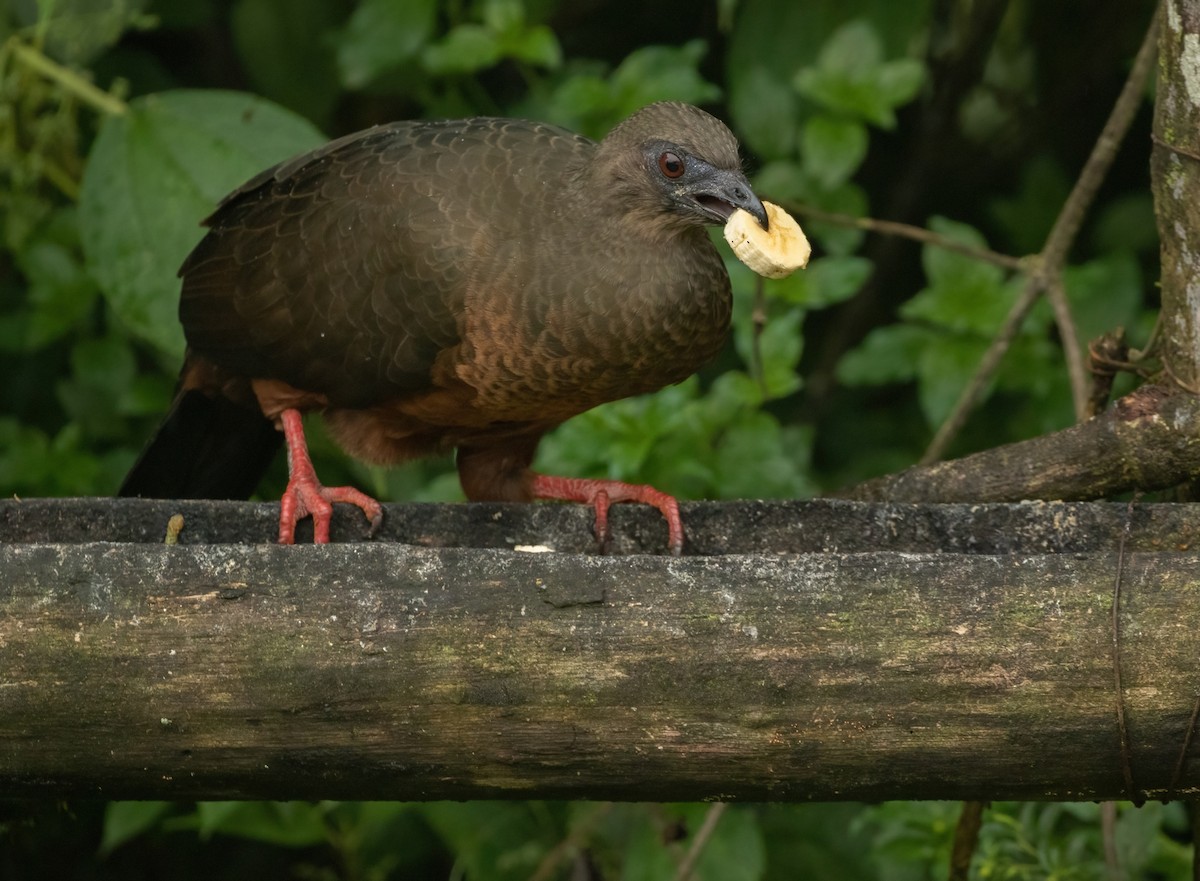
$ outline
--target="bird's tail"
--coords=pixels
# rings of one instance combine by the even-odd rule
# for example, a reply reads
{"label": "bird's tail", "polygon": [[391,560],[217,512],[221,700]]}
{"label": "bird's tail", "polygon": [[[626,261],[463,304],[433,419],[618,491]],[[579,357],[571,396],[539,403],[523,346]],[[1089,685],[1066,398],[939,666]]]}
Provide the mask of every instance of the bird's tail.
{"label": "bird's tail", "polygon": [[263,414],[220,396],[212,396],[196,389],[182,389],[163,422],[126,477],[118,492],[119,496],[182,499],[246,499],[253,492],[282,444],[282,435]]}

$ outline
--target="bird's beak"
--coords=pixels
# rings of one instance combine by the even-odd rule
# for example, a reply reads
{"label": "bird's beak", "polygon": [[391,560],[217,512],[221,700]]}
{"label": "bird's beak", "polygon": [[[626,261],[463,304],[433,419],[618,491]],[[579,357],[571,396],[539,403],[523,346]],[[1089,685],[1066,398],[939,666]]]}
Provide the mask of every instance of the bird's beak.
{"label": "bird's beak", "polygon": [[702,213],[714,223],[724,225],[736,209],[740,208],[753,215],[764,230],[769,228],[768,216],[761,200],[756,196],[744,174],[735,171],[713,168],[691,185],[686,193],[699,207]]}

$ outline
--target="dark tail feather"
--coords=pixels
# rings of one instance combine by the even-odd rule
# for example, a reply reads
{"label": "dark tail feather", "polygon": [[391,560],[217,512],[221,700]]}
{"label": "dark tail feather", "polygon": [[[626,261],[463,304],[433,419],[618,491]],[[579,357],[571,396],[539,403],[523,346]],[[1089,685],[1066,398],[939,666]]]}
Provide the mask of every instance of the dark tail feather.
{"label": "dark tail feather", "polygon": [[253,492],[282,444],[282,434],[258,410],[251,410],[222,397],[213,397],[190,389],[178,397],[164,421],[127,476],[118,492],[120,496],[184,499],[246,499]]}

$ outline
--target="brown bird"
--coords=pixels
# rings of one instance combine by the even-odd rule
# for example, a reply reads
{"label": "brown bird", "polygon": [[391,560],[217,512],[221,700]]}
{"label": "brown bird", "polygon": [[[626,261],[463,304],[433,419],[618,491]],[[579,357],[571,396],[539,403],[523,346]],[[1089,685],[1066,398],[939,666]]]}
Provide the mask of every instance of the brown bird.
{"label": "brown bird", "polygon": [[364,462],[388,464],[456,448],[459,477],[467,499],[495,501],[570,500],[595,506],[597,537],[606,538],[608,504],[634,500],[657,506],[668,520],[670,549],[679,554],[684,534],[675,499],[647,485],[541,475],[529,469],[538,443],[546,431],[593,406],[679,382],[715,356],[726,338],[731,310],[730,281],[706,230],[742,207],[767,226],[767,214],[741,170],[736,139],[721,121],[686,103],[658,103],[637,111],[598,143],[553,125],[499,118],[398,122],[353,134],[266,170],[229,195],[205,222],[210,229],[183,264],[180,316],[189,347],[172,411],[121,487],[121,495],[180,498],[247,498],[278,449],[280,428],[288,448],[290,480],[282,500],[279,541],[291,544],[297,520],[312,514],[316,542],[327,542],[333,502],[360,506],[375,529],[383,516],[379,503],[353,488],[321,486],[307,452],[300,414],[320,411],[339,446]]}

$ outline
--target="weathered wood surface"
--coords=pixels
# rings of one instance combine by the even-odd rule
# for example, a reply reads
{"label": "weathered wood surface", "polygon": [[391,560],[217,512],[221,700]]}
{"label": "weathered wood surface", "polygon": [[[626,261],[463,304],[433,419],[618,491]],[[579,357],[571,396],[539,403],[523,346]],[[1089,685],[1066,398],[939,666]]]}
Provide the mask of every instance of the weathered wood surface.
{"label": "weathered wood surface", "polygon": [[[1110,551],[1125,533],[1129,550],[1200,550],[1200,506],[1172,504],[1075,503],[961,504],[866,503],[837,500],[684,502],[680,504],[687,534],[684,555],[763,554],[872,551],[1028,554]],[[278,503],[85,499],[0,499],[0,543],[163,542],[170,516],[181,513],[185,524],[178,538],[180,544],[273,543],[278,532]],[[516,545],[546,545],[562,553],[596,553],[590,508],[564,504],[390,504],[375,543],[397,542],[428,547],[512,548]],[[615,505],[610,512],[613,554],[665,554],[667,529],[660,514],[646,505]],[[337,505],[330,536],[337,543],[365,541],[366,522],[355,508]],[[297,528],[297,541],[311,541],[311,521],[302,521]]]}
{"label": "weathered wood surface", "polygon": [[[587,513],[563,506],[391,506],[388,530],[408,539],[286,548],[269,544],[273,505],[94,501],[11,501],[0,504],[0,790],[6,794],[171,798],[441,798],[546,797],[646,799],[1104,798],[1190,796],[1200,790],[1200,762],[1188,761],[1173,781],[1200,689],[1200,517],[1194,505],[1097,505],[887,506],[848,503],[693,505],[684,512],[695,557],[588,555]],[[662,541],[655,517],[632,508],[617,511],[618,548]],[[1118,724],[1111,609],[1120,570],[1120,666],[1132,793],[1127,785]],[[173,510],[185,511],[183,542],[249,535],[261,544],[158,544]],[[513,544],[549,544],[569,552],[535,554],[505,549]]]}

